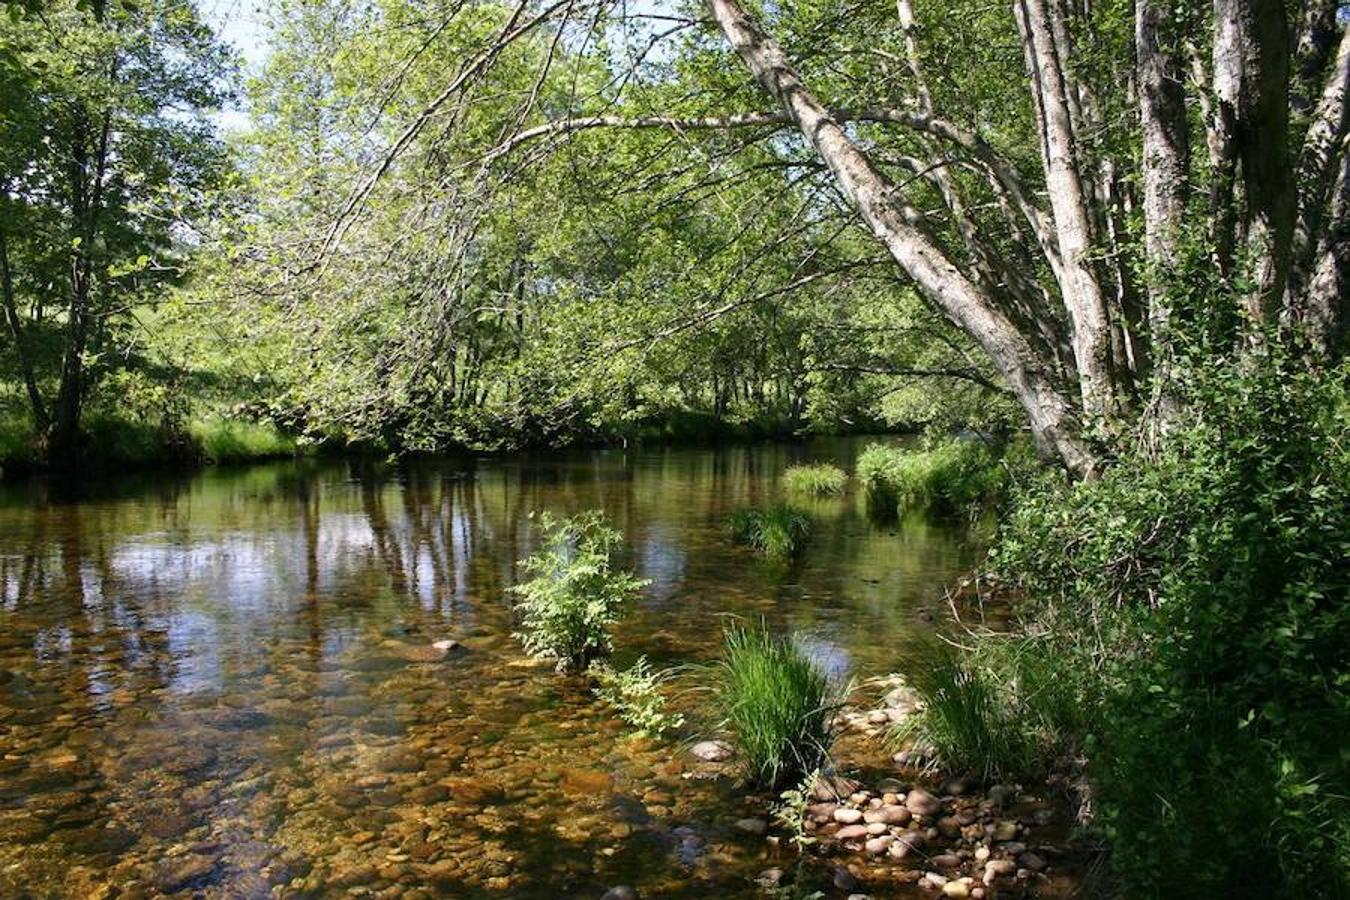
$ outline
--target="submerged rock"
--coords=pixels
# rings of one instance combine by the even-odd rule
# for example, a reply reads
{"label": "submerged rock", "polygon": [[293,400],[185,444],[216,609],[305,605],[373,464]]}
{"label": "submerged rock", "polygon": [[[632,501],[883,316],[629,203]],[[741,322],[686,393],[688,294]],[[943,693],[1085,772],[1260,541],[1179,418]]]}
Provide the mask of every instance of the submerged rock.
{"label": "submerged rock", "polygon": [[709,740],[694,744],[690,751],[695,757],[706,762],[720,762],[729,759],[733,753],[732,747],[724,741],[716,740]]}
{"label": "submerged rock", "polygon": [[767,821],[761,818],[744,818],[736,821],[735,826],[737,829],[754,835],[761,836],[766,833],[768,825]]}

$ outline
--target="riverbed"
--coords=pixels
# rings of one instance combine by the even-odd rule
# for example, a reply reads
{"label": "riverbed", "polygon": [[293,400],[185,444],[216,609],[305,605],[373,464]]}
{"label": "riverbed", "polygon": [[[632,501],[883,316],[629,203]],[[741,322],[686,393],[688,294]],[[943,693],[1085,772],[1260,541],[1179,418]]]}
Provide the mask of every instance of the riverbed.
{"label": "riverbed", "polygon": [[[706,771],[688,752],[689,741],[714,736],[695,667],[716,657],[722,625],[733,615],[792,635],[834,674],[857,683],[898,669],[943,613],[945,590],[975,563],[978,546],[963,524],[875,522],[857,495],[802,503],[814,516],[813,536],[798,560],[775,565],[726,540],[723,520],[737,506],[779,499],[781,470],[795,461],[832,461],[851,471],[862,437],[788,443],[574,451],[380,465],[310,460],[177,474],[136,474],[93,484],[33,480],[0,488],[0,897],[300,896],[597,898],[615,884],[633,885],[646,897],[759,897],[755,874],[781,862],[762,838],[735,827],[751,803],[730,777]],[[623,561],[651,583],[614,635],[618,666],[644,654],[657,666],[686,666],[675,701],[691,724],[671,740],[639,740],[580,682],[527,660],[514,636],[508,589],[534,544],[531,511],[601,507],[627,538]],[[462,645],[442,655],[431,644],[448,639]]]}

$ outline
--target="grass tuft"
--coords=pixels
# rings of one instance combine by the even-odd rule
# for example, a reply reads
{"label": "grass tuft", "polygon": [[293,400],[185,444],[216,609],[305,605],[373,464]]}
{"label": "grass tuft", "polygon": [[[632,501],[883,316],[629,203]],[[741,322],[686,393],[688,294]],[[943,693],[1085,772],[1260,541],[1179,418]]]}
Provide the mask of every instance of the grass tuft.
{"label": "grass tuft", "polygon": [[725,631],[723,656],[714,668],[714,694],[716,707],[731,732],[752,783],[768,788],[781,787],[820,767],[827,759],[834,735],[830,723],[839,704],[839,694],[832,689],[827,675],[789,638],[772,636],[765,630],[735,626]]}
{"label": "grass tuft", "polygon": [[818,496],[837,496],[843,493],[848,480],[847,474],[837,466],[826,463],[804,465],[797,465],[786,468],[782,476],[783,487],[790,492]]}
{"label": "grass tuft", "polygon": [[777,504],[765,507],[753,507],[737,510],[728,519],[727,530],[734,541],[749,545],[771,557],[785,558],[794,555],[802,549],[810,532],[811,520],[807,513],[795,507],[785,504]]}
{"label": "grass tuft", "polygon": [[218,463],[225,463],[291,456],[297,452],[297,444],[294,438],[282,432],[273,423],[221,418],[211,418],[192,424],[191,429],[192,436],[199,445],[204,459]]}
{"label": "grass tuft", "polygon": [[908,450],[884,444],[869,445],[857,458],[856,473],[873,508],[888,513],[927,510],[939,515],[950,515],[975,509],[998,498],[1006,490],[1007,480],[1005,470],[982,443],[971,440],[952,440],[925,450]]}

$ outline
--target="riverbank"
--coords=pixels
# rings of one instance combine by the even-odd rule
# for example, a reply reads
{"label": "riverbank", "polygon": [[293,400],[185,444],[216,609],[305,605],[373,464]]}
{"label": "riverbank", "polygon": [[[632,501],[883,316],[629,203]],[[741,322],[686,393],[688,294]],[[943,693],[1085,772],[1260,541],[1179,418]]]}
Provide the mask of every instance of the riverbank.
{"label": "riverbank", "polygon": [[519,436],[515,439],[497,438],[484,443],[451,443],[431,451],[401,449],[383,442],[354,441],[340,435],[299,434],[267,420],[211,415],[174,429],[119,415],[100,415],[88,417],[83,452],[79,459],[59,467],[46,458],[45,440],[35,433],[28,418],[16,414],[0,417],[0,479],[77,466],[83,471],[162,467],[180,469],[205,465],[261,462],[312,455],[352,455],[375,458],[445,456],[612,447],[708,445],[873,434],[908,435],[913,431],[888,429],[879,423],[866,422],[844,429],[813,431],[798,422],[766,418],[742,422],[706,414],[678,411],[632,428],[603,429],[550,444]]}

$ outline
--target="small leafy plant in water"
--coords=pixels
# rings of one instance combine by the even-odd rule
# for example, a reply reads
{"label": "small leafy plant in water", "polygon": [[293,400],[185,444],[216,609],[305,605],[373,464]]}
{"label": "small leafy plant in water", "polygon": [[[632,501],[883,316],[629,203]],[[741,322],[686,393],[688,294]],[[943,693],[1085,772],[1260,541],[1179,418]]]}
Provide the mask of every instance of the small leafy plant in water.
{"label": "small leafy plant in water", "polygon": [[737,510],[728,518],[727,531],[735,541],[749,545],[769,556],[780,558],[790,557],[800,551],[810,533],[811,520],[809,515],[803,511],[787,504],[777,504],[765,507],[753,507]]}
{"label": "small leafy plant in water", "polygon": [[529,653],[539,658],[556,660],[559,671],[580,671],[612,649],[609,629],[648,582],[612,568],[611,555],[622,542],[622,535],[610,525],[601,511],[593,510],[562,519],[545,512],[536,517],[544,536],[541,549],[520,563],[530,579],[510,589],[520,597],[516,605],[521,627],[516,634]]}
{"label": "small leafy plant in water", "polygon": [[613,706],[622,720],[637,729],[640,735],[658,736],[666,731],[678,728],[684,723],[683,715],[666,712],[661,686],[670,679],[670,670],[656,670],[651,668],[647,659],[643,655],[627,670],[618,670],[603,661],[594,662],[589,670],[596,681],[595,692],[598,697]]}
{"label": "small leafy plant in water", "polygon": [[790,492],[816,496],[837,496],[843,493],[848,480],[847,474],[840,467],[827,463],[796,465],[788,467],[784,472],[782,478],[783,487]]}
{"label": "small leafy plant in water", "polygon": [[800,852],[817,841],[806,829],[807,815],[807,808],[810,803],[815,786],[820,776],[820,769],[816,768],[796,785],[785,790],[780,795],[780,801],[773,809],[774,820],[788,835],[788,840]]}
{"label": "small leafy plant in water", "polygon": [[795,780],[820,767],[826,761],[834,736],[831,721],[839,703],[840,693],[832,689],[828,676],[789,638],[775,636],[762,629],[754,630],[733,626],[725,632],[723,656],[713,669],[715,706],[732,735],[752,783],[772,788]]}

